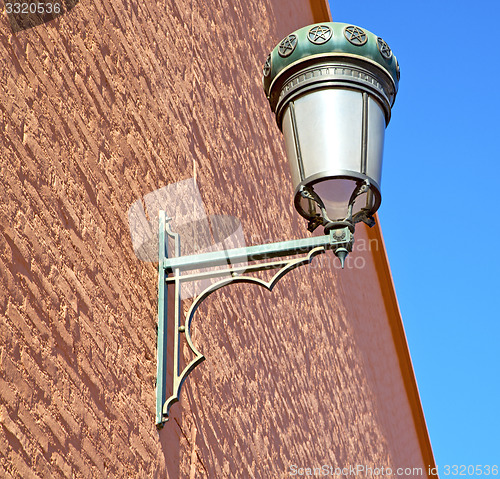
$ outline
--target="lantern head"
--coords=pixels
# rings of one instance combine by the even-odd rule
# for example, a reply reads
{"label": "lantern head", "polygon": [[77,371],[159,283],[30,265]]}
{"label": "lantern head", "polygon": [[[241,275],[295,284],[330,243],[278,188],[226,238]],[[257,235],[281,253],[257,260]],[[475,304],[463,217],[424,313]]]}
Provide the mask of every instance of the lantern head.
{"label": "lantern head", "polygon": [[399,83],[399,65],[391,49],[383,39],[364,29],[353,25],[332,22],[312,25],[299,29],[282,40],[269,55],[264,65],[263,76],[264,90],[283,136],[295,189],[294,202],[297,211],[308,220],[310,231],[323,224],[326,231],[348,225],[353,231],[355,223],[362,221],[370,225],[374,224],[373,215],[381,204],[381,172],[385,129],[389,122]]}

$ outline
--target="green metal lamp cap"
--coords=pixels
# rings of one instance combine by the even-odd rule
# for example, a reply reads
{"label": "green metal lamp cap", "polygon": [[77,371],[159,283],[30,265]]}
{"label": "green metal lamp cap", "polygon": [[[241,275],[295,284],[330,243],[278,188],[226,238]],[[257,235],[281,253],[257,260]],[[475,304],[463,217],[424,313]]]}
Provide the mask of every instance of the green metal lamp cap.
{"label": "green metal lamp cap", "polygon": [[268,56],[263,69],[263,84],[266,95],[269,99],[274,82],[286,71],[304,62],[316,59],[320,61],[333,57],[342,58],[351,58],[368,62],[378,67],[390,77],[394,84],[394,90],[397,92],[399,82],[400,72],[398,61],[389,46],[383,39],[368,31],[357,26],[338,22],[327,22],[307,26],[295,31],[282,40]]}

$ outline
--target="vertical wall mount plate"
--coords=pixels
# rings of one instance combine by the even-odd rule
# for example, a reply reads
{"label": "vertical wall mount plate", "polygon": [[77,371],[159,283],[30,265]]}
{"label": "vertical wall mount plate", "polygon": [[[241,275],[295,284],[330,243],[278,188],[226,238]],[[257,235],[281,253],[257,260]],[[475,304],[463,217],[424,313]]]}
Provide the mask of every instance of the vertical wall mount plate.
{"label": "vertical wall mount plate", "polygon": [[[332,250],[341,259],[342,265],[346,254],[351,251],[354,240],[352,229],[342,224],[331,230],[326,235],[302,239],[187,256],[181,256],[181,237],[171,230],[169,220],[164,211],[159,211],[159,255],[158,300],[157,377],[156,402],[156,425],[160,429],[168,419],[171,406],[180,399],[182,386],[189,375],[205,358],[197,349],[192,342],[190,329],[193,318],[199,306],[209,295],[228,284],[239,283],[252,283],[271,290],[282,277],[299,266],[309,264],[316,255]],[[224,276],[224,277],[203,290],[193,301],[185,317],[182,317],[181,287],[183,283]],[[167,365],[168,287],[174,287],[173,324],[173,345],[172,384],[171,395],[167,397]],[[183,335],[194,357],[181,371],[180,366],[180,351]],[[256,272],[274,269],[279,271],[267,282],[258,278],[246,276],[246,273]],[[185,272],[229,264],[230,268],[191,273]],[[169,257],[169,237],[174,241],[174,257]],[[292,256],[293,258],[277,259]],[[242,263],[247,263],[242,266],[236,266]]]}

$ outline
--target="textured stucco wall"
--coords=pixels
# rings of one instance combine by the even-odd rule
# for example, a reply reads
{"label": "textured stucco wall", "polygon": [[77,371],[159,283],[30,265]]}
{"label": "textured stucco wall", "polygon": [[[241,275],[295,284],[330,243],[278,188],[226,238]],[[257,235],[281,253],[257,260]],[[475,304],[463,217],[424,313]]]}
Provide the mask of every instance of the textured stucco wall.
{"label": "textured stucco wall", "polygon": [[[270,293],[253,286],[235,286],[212,295],[193,322],[193,340],[208,359],[189,378],[180,404],[173,405],[171,421],[158,433],[154,425],[157,265],[139,261],[132,248],[127,211],[137,199],[168,184],[195,176],[208,215],[227,214],[241,219],[247,244],[301,237],[308,233],[290,204],[292,190],[279,133],[261,89],[261,68],[269,50],[287,33],[313,21],[310,4],[304,0],[211,0],[82,2],[69,13],[46,25],[13,34],[5,15],[0,20],[0,477],[287,477],[290,465],[306,466],[364,464],[376,466],[421,465],[422,459],[370,251],[357,252],[365,266],[340,272],[328,261],[311,272],[295,270]],[[366,238],[362,226],[357,233],[358,241]]]}

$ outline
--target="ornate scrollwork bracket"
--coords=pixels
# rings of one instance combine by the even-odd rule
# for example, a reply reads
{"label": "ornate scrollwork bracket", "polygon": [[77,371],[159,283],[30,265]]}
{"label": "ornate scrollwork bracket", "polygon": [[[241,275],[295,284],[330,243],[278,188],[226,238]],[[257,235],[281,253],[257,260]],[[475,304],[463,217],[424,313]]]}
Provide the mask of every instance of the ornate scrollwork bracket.
{"label": "ornate scrollwork bracket", "polygon": [[[179,400],[183,384],[189,375],[205,358],[197,349],[192,342],[190,329],[193,318],[199,306],[209,295],[227,285],[235,283],[254,283],[271,291],[279,280],[289,272],[300,266],[309,264],[315,256],[331,249],[343,261],[347,252],[352,250],[354,239],[353,232],[347,227],[333,229],[327,235],[302,239],[188,256],[181,256],[180,236],[176,233],[172,232],[164,211],[159,212],[159,272],[158,295],[158,337],[157,360],[156,427],[161,428],[168,419],[171,406]],[[167,398],[167,289],[170,284],[174,289],[174,345],[171,395]],[[195,298],[182,323],[181,292],[182,283],[221,276],[226,276],[208,287]],[[194,357],[181,372],[180,368],[180,348],[183,334]],[[268,281],[253,277],[245,276],[246,273],[262,271],[276,269],[276,274]],[[227,264],[233,265],[227,269],[183,274],[184,272]],[[169,258],[168,251],[168,237],[173,238],[175,257]],[[276,260],[270,262],[265,260],[299,255],[297,258]],[[248,264],[236,266],[243,262]]]}

